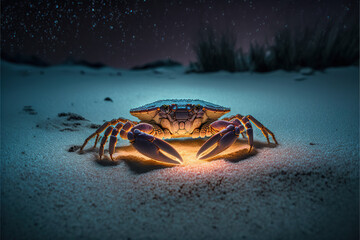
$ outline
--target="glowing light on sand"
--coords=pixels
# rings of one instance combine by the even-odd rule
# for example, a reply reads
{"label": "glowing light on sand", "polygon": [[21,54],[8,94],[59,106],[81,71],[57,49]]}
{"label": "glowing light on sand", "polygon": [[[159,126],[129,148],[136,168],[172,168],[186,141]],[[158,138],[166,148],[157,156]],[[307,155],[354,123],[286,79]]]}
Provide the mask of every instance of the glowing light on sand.
{"label": "glowing light on sand", "polygon": [[[229,148],[223,152],[211,158],[204,160],[197,160],[196,157],[197,152],[207,139],[184,139],[180,140],[172,140],[168,141],[178,152],[182,156],[183,160],[183,164],[178,166],[184,166],[205,164],[212,161],[223,159],[234,160],[234,161],[243,159],[249,156],[248,150],[249,146],[248,147],[247,141],[242,140],[238,140]],[[131,146],[127,146],[117,147],[116,152],[115,158],[119,161],[123,160],[130,161],[135,161],[141,164],[148,165],[157,165],[174,166],[153,160],[143,155],[130,145]]]}

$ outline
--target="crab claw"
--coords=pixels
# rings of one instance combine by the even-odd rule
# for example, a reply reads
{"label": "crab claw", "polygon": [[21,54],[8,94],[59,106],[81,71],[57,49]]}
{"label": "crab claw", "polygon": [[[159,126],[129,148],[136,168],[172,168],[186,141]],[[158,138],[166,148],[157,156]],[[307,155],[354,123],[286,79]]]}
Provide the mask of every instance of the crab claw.
{"label": "crab claw", "polygon": [[201,147],[197,153],[196,157],[198,158],[202,153],[219,141],[222,137],[221,133],[219,133],[214,135],[206,141]]}
{"label": "crab claw", "polygon": [[[240,133],[240,131],[239,127],[235,127],[232,125],[230,125],[215,135],[210,138],[200,149],[197,154],[197,158],[200,159],[204,159],[209,158],[225,150],[231,146],[236,140],[238,137]],[[216,143],[217,143],[217,145],[212,151],[205,155],[199,158],[200,155]]]}
{"label": "crab claw", "polygon": [[[134,147],[141,153],[146,156],[155,160],[172,164],[182,164],[183,160],[179,153],[169,144],[164,141],[146,133],[142,132],[136,128],[133,132],[131,130],[128,134],[128,138]],[[177,159],[175,160],[163,154],[161,151],[165,152],[171,155]]]}

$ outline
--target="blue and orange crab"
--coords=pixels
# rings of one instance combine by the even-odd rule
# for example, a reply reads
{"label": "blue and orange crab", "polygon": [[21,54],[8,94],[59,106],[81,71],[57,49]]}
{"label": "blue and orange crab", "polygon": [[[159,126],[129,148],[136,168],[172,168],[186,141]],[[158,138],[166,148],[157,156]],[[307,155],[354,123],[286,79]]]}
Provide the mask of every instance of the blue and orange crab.
{"label": "blue and orange crab", "polygon": [[123,118],[118,118],[106,122],[85,140],[80,150],[82,151],[90,139],[96,136],[94,147],[95,148],[102,132],[105,131],[100,143],[99,154],[100,160],[104,153],[104,147],[110,135],[109,148],[109,154],[112,161],[119,134],[122,139],[128,139],[133,146],[142,154],[157,161],[173,164],[181,164],[183,161],[179,153],[169,144],[161,139],[180,138],[184,137],[201,138],[210,137],[201,147],[197,153],[197,159],[206,159],[218,154],[231,146],[242,133],[243,137],[247,136],[250,153],[253,147],[253,130],[250,121],[261,130],[266,139],[270,144],[269,136],[270,134],[276,144],[278,144],[273,133],[251,115],[243,116],[239,114],[221,120],[217,120],[226,113],[230,112],[230,108],[223,107],[206,101],[189,99],[171,99],[167,100],[161,100],[136,108],[130,109],[130,114],[140,119],[140,122],[131,121]]}

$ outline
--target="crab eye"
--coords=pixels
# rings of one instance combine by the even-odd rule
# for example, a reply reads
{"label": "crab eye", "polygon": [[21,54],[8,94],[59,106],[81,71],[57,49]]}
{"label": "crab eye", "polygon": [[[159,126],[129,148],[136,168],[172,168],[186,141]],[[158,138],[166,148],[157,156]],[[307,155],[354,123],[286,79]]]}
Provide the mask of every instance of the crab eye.
{"label": "crab eye", "polygon": [[199,104],[195,106],[195,108],[196,110],[200,110],[201,109],[201,105]]}
{"label": "crab eye", "polygon": [[169,105],[162,105],[161,110],[166,111],[170,110],[169,109]]}

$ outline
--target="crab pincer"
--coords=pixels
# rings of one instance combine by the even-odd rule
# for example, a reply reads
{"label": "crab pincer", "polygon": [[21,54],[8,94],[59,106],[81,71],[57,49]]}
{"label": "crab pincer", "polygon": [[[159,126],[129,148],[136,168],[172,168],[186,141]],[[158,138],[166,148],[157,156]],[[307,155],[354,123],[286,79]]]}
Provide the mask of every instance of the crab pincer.
{"label": "crab pincer", "polygon": [[[222,130],[218,133],[214,135],[204,143],[204,144],[199,150],[197,154],[197,158],[200,159],[204,159],[209,158],[227,149],[228,148],[235,142],[239,135],[241,131],[242,126],[239,126],[229,125],[224,129]],[[200,157],[200,155],[210,148],[217,143],[217,146],[210,152],[205,155]]]}
{"label": "crab pincer", "polygon": [[[134,129],[133,131],[128,132],[127,138],[135,148],[141,153],[146,156],[155,160],[167,163],[174,164],[182,164],[183,160],[179,153],[168,143],[149,134],[143,132],[138,129]],[[163,154],[162,151],[176,158],[176,160],[169,157]]]}

